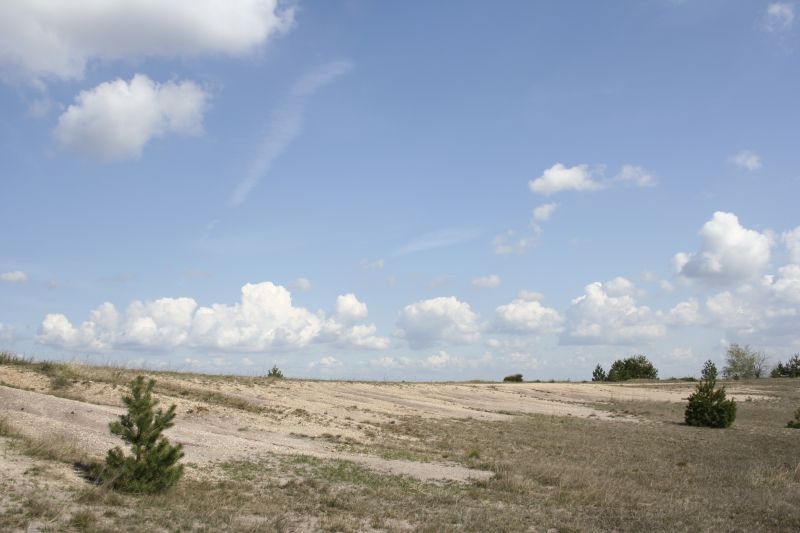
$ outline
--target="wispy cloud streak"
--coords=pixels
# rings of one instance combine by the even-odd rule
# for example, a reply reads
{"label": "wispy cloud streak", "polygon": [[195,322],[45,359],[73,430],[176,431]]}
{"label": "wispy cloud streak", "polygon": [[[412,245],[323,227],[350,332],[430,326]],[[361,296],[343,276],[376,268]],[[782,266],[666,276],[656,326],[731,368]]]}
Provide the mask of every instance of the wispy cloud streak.
{"label": "wispy cloud streak", "polygon": [[404,245],[395,250],[393,256],[399,256],[435,249],[456,245],[473,240],[479,236],[479,232],[457,228],[451,228],[423,235]]}
{"label": "wispy cloud streak", "polygon": [[286,98],[273,114],[270,127],[260,143],[255,156],[244,176],[234,190],[228,202],[229,207],[236,207],[243,203],[258,183],[269,171],[274,163],[302,131],[307,100],[316,92],[351,70],[353,66],[351,62],[342,60],[328,63],[313,69],[307,73],[293,85]]}

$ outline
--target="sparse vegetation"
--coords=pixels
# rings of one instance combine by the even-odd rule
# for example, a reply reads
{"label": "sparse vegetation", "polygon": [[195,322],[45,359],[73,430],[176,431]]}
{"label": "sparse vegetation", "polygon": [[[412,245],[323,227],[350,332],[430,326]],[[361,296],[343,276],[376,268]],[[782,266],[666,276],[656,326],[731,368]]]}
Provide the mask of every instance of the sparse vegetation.
{"label": "sparse vegetation", "polygon": [[122,398],[129,412],[108,425],[111,433],[122,438],[126,443],[130,444],[132,455],[127,457],[121,448],[116,447],[108,451],[105,468],[100,472],[101,479],[116,489],[126,492],[143,493],[160,492],[174,485],[182,475],[184,467],[176,462],[183,456],[181,444],[172,446],[162,432],[173,425],[175,414],[174,404],[165,411],[161,409],[154,410],[157,401],[152,398],[152,390],[155,384],[154,380],[145,381],[140,375],[130,384],[131,394]]}
{"label": "sparse vegetation", "polygon": [[701,380],[698,384],[696,390],[689,398],[685,413],[685,422],[691,426],[701,426],[717,428],[726,428],[732,424],[736,416],[736,405],[733,399],[726,399],[725,387],[716,388],[717,370],[713,362],[709,360],[704,365],[701,375]]}
{"label": "sparse vegetation", "polygon": [[32,359],[28,358],[24,358],[18,355],[8,351],[0,351],[0,365],[29,365],[33,363]]}
{"label": "sparse vegetation", "polygon": [[727,364],[723,369],[723,375],[728,379],[753,379],[762,377],[766,374],[768,360],[765,354],[756,351],[752,349],[747,345],[742,346],[734,343],[728,347],[726,355]]}
{"label": "sparse vegetation", "polygon": [[780,361],[775,368],[774,367],[771,373],[771,377],[776,378],[784,377],[789,378],[796,378],[800,377],[800,354],[795,354],[784,364]]}
{"label": "sparse vegetation", "polygon": [[636,355],[620,360],[614,360],[607,375],[599,363],[593,372],[593,381],[610,381],[614,382],[623,381],[634,379],[657,379],[658,371],[648,359],[643,355]]}
{"label": "sparse vegetation", "polygon": [[523,375],[521,374],[515,374],[504,377],[503,381],[506,382],[523,382]]}
{"label": "sparse vegetation", "polygon": [[97,518],[90,510],[80,510],[73,514],[69,524],[79,531],[92,531],[96,530]]}

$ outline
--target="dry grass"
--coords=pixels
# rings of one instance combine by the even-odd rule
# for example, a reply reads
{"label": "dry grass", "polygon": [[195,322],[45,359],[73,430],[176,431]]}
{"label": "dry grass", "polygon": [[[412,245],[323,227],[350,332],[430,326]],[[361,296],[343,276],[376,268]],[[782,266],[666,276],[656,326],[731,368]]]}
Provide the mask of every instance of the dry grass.
{"label": "dry grass", "polygon": [[70,464],[81,463],[86,463],[91,460],[77,442],[68,435],[51,435],[45,439],[32,438],[23,434],[5,418],[0,418],[0,437],[6,437],[10,439],[8,446],[11,450],[33,458]]}

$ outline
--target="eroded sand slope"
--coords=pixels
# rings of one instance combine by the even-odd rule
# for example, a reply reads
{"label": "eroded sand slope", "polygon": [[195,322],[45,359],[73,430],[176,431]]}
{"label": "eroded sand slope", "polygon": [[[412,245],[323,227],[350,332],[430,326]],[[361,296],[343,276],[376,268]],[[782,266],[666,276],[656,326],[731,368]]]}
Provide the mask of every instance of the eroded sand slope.
{"label": "eroded sand slope", "polygon": [[[179,423],[168,431],[170,438],[184,445],[187,462],[198,464],[238,458],[252,458],[264,453],[297,454],[354,461],[381,472],[410,475],[424,480],[443,479],[461,481],[488,477],[489,473],[450,463],[421,463],[343,452],[323,437],[336,437],[367,445],[379,437],[384,427],[406,416],[492,420],[509,419],[516,414],[527,413],[635,422],[633,417],[613,417],[611,413],[593,406],[611,399],[682,402],[693,388],[688,384],[653,386],[555,383],[494,384],[478,383],[375,383],[284,380],[264,381],[224,379],[193,375],[158,375],[158,383],[170,393],[160,395],[163,404],[176,403]],[[120,444],[108,431],[108,423],[122,412],[120,397],[124,389],[109,381],[86,379],[74,383],[62,393],[76,399],[54,396],[48,378],[25,368],[1,366],[0,381],[11,386],[0,386],[0,414],[22,433],[39,438],[59,438],[72,442],[89,454],[101,457],[109,447]],[[761,398],[759,391],[739,390],[733,396]]]}

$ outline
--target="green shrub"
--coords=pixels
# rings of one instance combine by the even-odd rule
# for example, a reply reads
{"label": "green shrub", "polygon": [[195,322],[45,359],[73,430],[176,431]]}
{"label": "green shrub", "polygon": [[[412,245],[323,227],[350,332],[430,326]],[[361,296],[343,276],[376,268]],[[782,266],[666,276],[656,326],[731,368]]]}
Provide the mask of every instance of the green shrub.
{"label": "green shrub", "polygon": [[800,354],[794,354],[787,362],[785,365],[779,361],[778,365],[771,371],[771,377],[775,378],[780,377],[784,377],[795,378],[800,377]]}
{"label": "green shrub", "polygon": [[608,377],[604,369],[603,369],[599,363],[594,370],[592,374],[592,382],[598,382],[607,381]]}
{"label": "green shrub", "polygon": [[736,413],[736,405],[733,399],[726,399],[724,385],[716,390],[717,369],[713,362],[709,360],[704,365],[701,375],[701,379],[697,386],[696,390],[688,399],[688,403],[685,412],[685,420],[688,425],[721,428],[729,427],[735,419]]}
{"label": "green shrub", "polygon": [[795,416],[794,420],[790,421],[787,423],[787,427],[790,428],[800,429],[800,408],[795,412]]}
{"label": "green shrub", "polygon": [[275,365],[268,371],[267,376],[268,378],[283,379],[284,377],[283,373],[281,371],[277,366],[278,365]]}
{"label": "green shrub", "polygon": [[154,412],[154,407],[158,402],[152,398],[152,390],[156,382],[152,379],[145,383],[143,376],[139,376],[130,383],[131,395],[122,398],[129,411],[108,425],[111,433],[119,436],[130,445],[132,456],[126,456],[120,448],[116,447],[107,452],[106,465],[100,474],[101,480],[118,490],[136,493],[152,493],[164,490],[175,484],[183,474],[183,466],[176,463],[183,456],[182,445],[172,446],[165,436],[161,435],[162,431],[174,425],[175,405],[171,405],[165,413],[161,408]]}
{"label": "green shrub", "polygon": [[622,360],[616,360],[612,365],[607,376],[607,381],[621,381],[633,379],[657,379],[657,370],[647,358],[643,355],[636,355]]}
{"label": "green shrub", "polygon": [[515,374],[504,377],[503,381],[506,382],[523,382],[523,378],[522,374]]}

